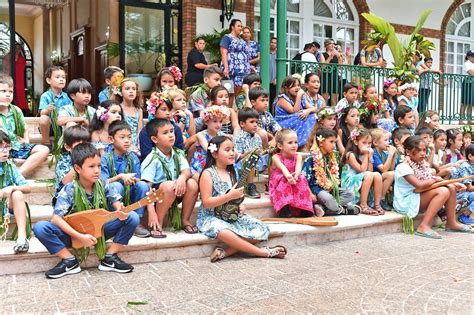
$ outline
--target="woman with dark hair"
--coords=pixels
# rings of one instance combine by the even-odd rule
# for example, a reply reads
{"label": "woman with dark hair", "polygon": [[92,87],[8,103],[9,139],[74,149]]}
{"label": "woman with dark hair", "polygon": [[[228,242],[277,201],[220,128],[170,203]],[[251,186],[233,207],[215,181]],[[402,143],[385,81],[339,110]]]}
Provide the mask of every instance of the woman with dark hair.
{"label": "woman with dark hair", "polygon": [[193,86],[200,83],[203,83],[203,74],[205,69],[216,64],[208,65],[203,52],[205,48],[206,44],[205,40],[201,37],[197,37],[194,43],[195,47],[188,53],[187,60],[187,66],[188,66],[185,77],[185,82],[188,87]]}
{"label": "woman with dark hair", "polygon": [[[247,50],[248,52],[247,44],[240,36],[242,29],[242,24],[240,20],[236,19],[232,19],[230,23],[230,33],[225,35],[220,42],[220,49],[222,61],[220,66],[223,70],[224,76],[232,80],[234,84],[234,94],[238,95],[242,87],[244,77],[250,73],[250,65]],[[233,99],[231,103],[233,106]]]}
{"label": "woman with dark hair", "polygon": [[[460,120],[460,124],[464,124],[464,119],[468,120],[468,124],[473,124],[472,109],[472,105],[474,105],[474,51],[471,50],[466,53],[465,62],[463,68],[463,74],[468,75],[463,81],[461,91],[461,97]],[[466,113],[466,108],[468,109],[467,114]]]}
{"label": "woman with dark hair", "polygon": [[242,37],[246,43],[248,48],[248,57],[250,65],[250,68],[252,72],[259,73],[260,71],[260,65],[259,67],[260,59],[260,49],[258,43],[252,40],[252,31],[250,27],[246,26],[245,28],[244,26],[242,33]]}

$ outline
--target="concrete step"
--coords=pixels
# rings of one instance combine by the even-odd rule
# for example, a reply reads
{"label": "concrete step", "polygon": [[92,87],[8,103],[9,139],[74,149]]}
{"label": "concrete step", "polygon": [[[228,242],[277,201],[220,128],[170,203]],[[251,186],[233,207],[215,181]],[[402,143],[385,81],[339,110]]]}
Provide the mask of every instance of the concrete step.
{"label": "concrete step", "polygon": [[[297,246],[364,237],[398,232],[402,231],[402,216],[393,212],[389,212],[385,215],[376,217],[363,215],[337,217],[339,225],[331,227],[314,227],[302,225],[279,223],[270,223],[270,240],[260,246],[281,244],[288,248],[291,256],[291,249]],[[211,240],[201,234],[187,234],[182,231],[176,232],[167,231],[168,238],[162,239],[154,239],[150,238],[142,239],[133,237],[125,251],[120,254],[123,259],[130,263],[141,263],[165,261],[203,257],[208,257],[219,242],[215,240]],[[30,250],[27,254],[15,255],[12,249],[14,243],[10,241],[0,242],[0,275],[39,272],[46,271],[57,263],[58,259],[49,255],[41,243],[36,238],[32,238],[30,245]],[[92,250],[89,259],[84,263],[84,267],[95,267],[99,264]]]}
{"label": "concrete step", "polygon": [[[47,160],[40,164],[34,172],[26,177],[26,179],[48,179],[55,178],[55,164],[53,164],[50,169],[49,165],[50,161],[54,158],[50,155],[49,155]],[[24,160],[17,159],[13,159],[13,161],[17,167],[20,167],[24,162]]]}
{"label": "concrete step", "polygon": [[39,182],[38,180],[28,179],[27,181],[29,186],[31,187],[31,191],[29,194],[25,194],[26,200],[30,206],[37,205],[51,205],[51,200],[53,195],[55,191],[55,187],[54,183]]}

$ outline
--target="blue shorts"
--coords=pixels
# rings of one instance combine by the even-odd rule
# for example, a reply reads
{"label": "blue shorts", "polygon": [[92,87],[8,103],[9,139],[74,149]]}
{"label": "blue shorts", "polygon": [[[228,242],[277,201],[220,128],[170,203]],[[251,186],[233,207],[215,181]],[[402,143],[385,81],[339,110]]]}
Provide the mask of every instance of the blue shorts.
{"label": "blue shorts", "polygon": [[10,158],[17,159],[27,159],[35,145],[35,144],[28,143],[24,143],[19,145],[21,146],[16,150],[17,149],[12,149],[10,152]]}

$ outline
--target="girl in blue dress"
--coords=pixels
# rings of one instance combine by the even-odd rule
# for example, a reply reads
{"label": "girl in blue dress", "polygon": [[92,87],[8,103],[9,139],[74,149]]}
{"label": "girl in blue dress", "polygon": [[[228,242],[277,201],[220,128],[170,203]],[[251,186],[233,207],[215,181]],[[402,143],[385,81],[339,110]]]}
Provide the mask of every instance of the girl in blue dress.
{"label": "girl in blue dress", "polygon": [[235,199],[241,199],[244,195],[244,187],[236,188],[237,176],[234,166],[236,157],[232,140],[225,136],[218,136],[210,140],[207,152],[206,165],[199,180],[199,184],[202,203],[200,207],[196,223],[200,232],[212,239],[217,239],[228,245],[226,249],[218,247],[214,250],[211,256],[211,262],[216,262],[241,251],[259,257],[269,257],[284,258],[287,252],[285,247],[280,245],[260,248],[254,245],[268,239],[269,230],[266,224],[244,213],[244,206],[240,206],[238,219],[234,222],[228,222],[216,216],[213,209]]}
{"label": "girl in blue dress", "polygon": [[299,78],[295,76],[289,76],[282,82],[281,93],[275,100],[275,119],[282,128],[289,128],[294,130],[297,134],[299,147],[303,147],[307,142],[312,129],[316,123],[316,108],[310,104],[303,101],[303,97],[305,93],[301,88],[301,84]]}

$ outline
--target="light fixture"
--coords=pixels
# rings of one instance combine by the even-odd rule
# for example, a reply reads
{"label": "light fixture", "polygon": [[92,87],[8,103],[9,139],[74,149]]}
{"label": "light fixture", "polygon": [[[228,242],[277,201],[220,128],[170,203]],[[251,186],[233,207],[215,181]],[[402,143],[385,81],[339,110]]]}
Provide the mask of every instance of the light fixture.
{"label": "light fixture", "polygon": [[235,0],[221,0],[222,6],[222,13],[220,16],[220,20],[222,23],[222,27],[224,27],[225,18],[228,21],[230,21],[233,15],[235,3]]}
{"label": "light fixture", "polygon": [[69,4],[69,0],[34,0],[35,5],[39,5],[47,7],[49,9],[53,8],[57,6],[65,6]]}

